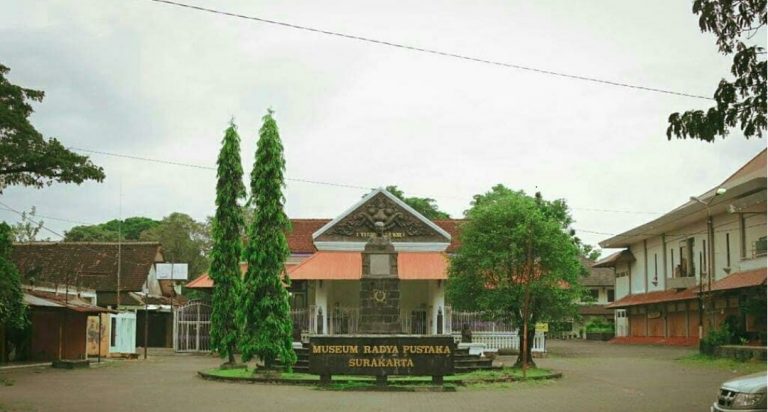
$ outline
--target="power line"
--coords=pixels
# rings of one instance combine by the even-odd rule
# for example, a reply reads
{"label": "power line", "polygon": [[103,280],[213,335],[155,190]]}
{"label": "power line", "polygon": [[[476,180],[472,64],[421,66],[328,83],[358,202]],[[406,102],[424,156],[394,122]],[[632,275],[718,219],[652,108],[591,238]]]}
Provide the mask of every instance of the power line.
{"label": "power line", "polygon": [[148,0],[148,1],[220,15],[254,21],[300,30],[369,43],[436,55],[519,70],[583,81],[666,94],[708,100],[715,100],[710,97],[663,89],[649,87],[585,76],[553,71],[539,68],[463,55],[439,50],[413,46],[365,37],[279,21],[198,6],[167,0]]}
{"label": "power line", "polygon": [[[216,168],[202,165],[161,159],[144,157],[140,156],[95,150],[75,147],[69,147],[69,149],[82,152],[103,155],[113,157],[130,159],[168,165],[215,171]],[[315,184],[355,189],[370,191],[375,188],[369,187],[339,183],[293,178],[286,178],[286,180],[304,183]],[[611,213],[644,214],[662,214],[662,212],[636,211],[626,210],[599,209],[589,208],[569,207],[569,209]],[[461,198],[457,196],[446,196],[451,198],[464,200],[466,198]]]}
{"label": "power line", "polygon": [[[622,237],[647,236],[660,236],[666,234],[673,238],[686,237],[704,234],[707,233],[706,229],[697,232],[681,233],[675,233],[643,232],[639,232],[624,236]],[[574,228],[573,230],[580,232],[610,236],[619,236],[619,234]],[[731,224],[734,222],[729,222],[714,226],[713,229],[717,229]],[[765,224],[756,224],[743,227],[746,229],[754,227],[765,227]],[[724,233],[731,232],[731,230],[714,230],[715,233]]]}
{"label": "power line", "polygon": [[[82,225],[91,225],[95,223],[93,223],[80,221],[61,218],[48,216],[39,215],[35,214],[34,216],[37,218],[62,222],[71,223]],[[16,210],[5,207],[0,207],[0,210],[4,210],[9,211],[16,213]],[[29,212],[27,215],[29,216]]]}
{"label": "power line", "polygon": [[21,216],[25,219],[36,225],[38,225],[42,228],[51,233],[63,239],[65,236],[59,233],[36,221],[23,213],[0,201],[0,205],[4,207],[7,210],[12,211]]}
{"label": "power line", "polygon": [[577,210],[597,212],[619,213],[634,214],[653,214],[656,215],[665,213],[663,212],[639,211],[625,210],[600,209],[593,208],[568,207],[570,208],[568,209]]}
{"label": "power line", "polygon": [[[162,164],[186,167],[199,169],[217,171],[215,167],[206,166],[195,164],[173,161],[162,159],[150,158],[132,155],[107,152],[75,147],[69,147],[69,149],[82,152],[96,154],[120,158],[124,158]],[[364,190],[368,191],[374,189],[369,187],[313,180],[296,178],[292,178],[286,177],[284,180],[304,183],[315,184]]]}

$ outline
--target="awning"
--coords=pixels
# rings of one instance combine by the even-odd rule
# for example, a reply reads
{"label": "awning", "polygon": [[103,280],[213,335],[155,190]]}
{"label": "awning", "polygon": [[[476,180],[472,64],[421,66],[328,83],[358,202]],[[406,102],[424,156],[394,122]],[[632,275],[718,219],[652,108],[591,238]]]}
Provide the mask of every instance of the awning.
{"label": "awning", "polygon": [[[348,252],[320,251],[295,267],[289,270],[289,275],[292,280],[359,280],[362,276],[362,254],[358,252]],[[441,252],[398,252],[398,278],[404,280],[446,280],[448,275],[448,258],[446,254]]]}
{"label": "awning", "polygon": [[652,304],[696,299],[698,294],[699,289],[698,285],[693,287],[679,291],[673,289],[669,290],[630,295],[626,296],[619,300],[605,306],[607,308],[622,308],[632,306]]}
{"label": "awning", "polygon": [[25,291],[23,295],[24,304],[34,307],[39,307],[63,309],[67,309],[82,313],[96,313],[111,312],[110,310],[97,306],[85,302],[76,297],[72,297],[66,298],[61,295],[57,295],[53,293],[37,291]]}
{"label": "awning", "polygon": [[[184,287],[188,288],[197,289],[212,289],[214,284],[208,273],[205,273],[188,282]],[[247,263],[241,262],[240,264],[241,274],[244,275],[247,269]],[[293,263],[285,263],[285,267],[288,272],[297,264],[292,262]]]}
{"label": "awning", "polygon": [[724,278],[717,281],[712,285],[712,291],[721,291],[758,286],[766,285],[766,280],[768,272],[766,268],[762,268],[754,270],[734,273],[729,275]]}
{"label": "awning", "polygon": [[295,267],[289,269],[288,273],[291,280],[359,280],[362,276],[362,256],[360,252],[345,252],[321,251],[316,253]]}

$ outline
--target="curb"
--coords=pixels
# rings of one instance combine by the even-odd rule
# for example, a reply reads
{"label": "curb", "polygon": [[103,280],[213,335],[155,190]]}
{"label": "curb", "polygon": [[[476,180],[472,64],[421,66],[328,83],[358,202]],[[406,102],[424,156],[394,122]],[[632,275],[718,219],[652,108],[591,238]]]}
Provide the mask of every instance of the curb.
{"label": "curb", "polygon": [[[230,377],[214,375],[203,371],[197,371],[198,376],[206,380],[233,383],[248,383],[253,384],[257,383],[268,384],[299,385],[313,385],[325,389],[326,388],[319,385],[319,379],[284,379],[277,377]],[[446,384],[460,386],[465,386],[478,383],[503,383],[559,379],[563,376],[562,372],[555,372],[550,374],[529,377],[525,378],[511,377],[465,380],[455,380],[445,382]],[[418,387],[426,392],[439,391],[452,391],[439,386],[425,385],[429,381],[390,381],[389,385],[394,389],[384,389],[383,391],[396,391],[398,387],[407,386]],[[343,379],[333,380],[333,384],[369,383],[373,381]],[[327,388],[328,390],[335,390],[382,391],[381,387],[366,387],[362,388],[337,389]],[[442,390],[431,390],[426,388],[439,388]],[[411,389],[405,391],[420,391]]]}

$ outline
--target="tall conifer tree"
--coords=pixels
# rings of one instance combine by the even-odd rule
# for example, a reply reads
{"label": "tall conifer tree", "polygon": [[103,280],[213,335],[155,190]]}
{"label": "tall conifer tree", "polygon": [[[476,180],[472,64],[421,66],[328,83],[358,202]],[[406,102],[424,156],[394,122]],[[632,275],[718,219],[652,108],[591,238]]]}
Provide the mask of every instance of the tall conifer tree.
{"label": "tall conifer tree", "polygon": [[249,202],[254,209],[254,218],[248,230],[248,241],[245,251],[245,258],[248,264],[240,308],[241,324],[243,328],[240,345],[243,361],[247,362],[255,356],[263,360],[266,368],[272,368],[278,358],[286,365],[292,365],[297,359],[292,347],[292,325],[288,292],[285,287],[291,282],[285,273],[284,264],[289,254],[289,250],[285,234],[290,228],[290,224],[284,212],[284,198],[283,193],[285,164],[282,145],[277,127],[271,108],[264,117],[257,146],[254,167],[251,176],[251,196]]}
{"label": "tall conifer tree", "polygon": [[212,224],[212,237],[213,241],[209,274],[214,283],[212,301],[213,307],[211,331],[211,347],[223,357],[227,356],[229,363],[235,363],[234,352],[237,346],[238,330],[234,308],[238,306],[239,288],[241,283],[240,260],[242,249],[241,231],[244,225],[243,218],[238,200],[245,198],[246,194],[243,179],[243,172],[240,154],[240,140],[235,124],[231,122],[225,133],[217,162],[216,212]]}

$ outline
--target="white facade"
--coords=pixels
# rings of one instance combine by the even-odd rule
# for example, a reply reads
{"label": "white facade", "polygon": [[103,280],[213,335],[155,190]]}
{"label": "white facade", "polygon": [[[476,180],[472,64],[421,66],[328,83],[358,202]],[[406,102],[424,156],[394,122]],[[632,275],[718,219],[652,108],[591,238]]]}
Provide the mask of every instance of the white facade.
{"label": "white facade", "polygon": [[601,242],[603,248],[624,248],[632,254],[612,263],[616,276],[616,301],[626,296],[675,289],[685,289],[701,284],[708,284],[722,279],[730,274],[766,268],[766,151],[764,150],[720,185],[697,197],[691,197],[688,202],[657,219]]}

